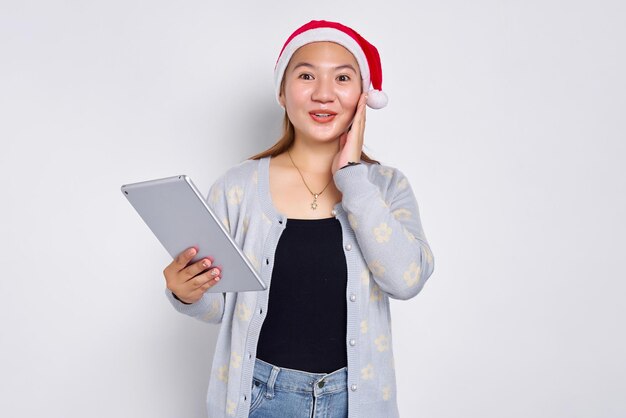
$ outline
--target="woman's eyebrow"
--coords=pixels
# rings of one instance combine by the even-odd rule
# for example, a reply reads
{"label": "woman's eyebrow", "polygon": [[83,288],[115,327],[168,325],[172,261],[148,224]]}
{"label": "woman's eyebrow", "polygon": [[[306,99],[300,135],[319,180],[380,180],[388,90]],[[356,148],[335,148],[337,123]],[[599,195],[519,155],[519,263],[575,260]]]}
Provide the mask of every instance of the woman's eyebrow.
{"label": "woman's eyebrow", "polygon": [[[313,69],[317,68],[312,64],[306,62],[302,62],[300,63],[299,63],[294,66],[292,71],[294,71],[301,67],[305,67]],[[345,64],[335,67],[334,66],[334,70],[338,70],[349,69],[356,73],[357,72],[355,68],[350,64]]]}
{"label": "woman's eyebrow", "polygon": [[305,62],[300,62],[302,63],[299,63],[294,66],[292,71],[294,71],[301,67],[307,67],[312,69],[315,68],[313,65]]}
{"label": "woman's eyebrow", "polygon": [[349,69],[356,73],[357,72],[355,68],[351,65],[350,64],[346,64],[344,65],[340,65],[342,66],[335,67],[335,70]]}

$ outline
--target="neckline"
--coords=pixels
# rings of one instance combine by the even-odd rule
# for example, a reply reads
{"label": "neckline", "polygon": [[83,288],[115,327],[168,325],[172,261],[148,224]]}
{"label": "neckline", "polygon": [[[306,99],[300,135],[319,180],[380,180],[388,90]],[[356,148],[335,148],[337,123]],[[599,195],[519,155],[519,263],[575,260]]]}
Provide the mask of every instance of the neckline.
{"label": "neckline", "polygon": [[328,221],[337,219],[334,217],[327,217],[325,218],[287,218],[288,221],[303,222]]}
{"label": "neckline", "polygon": [[328,217],[330,218],[307,219],[287,218],[286,226],[307,227],[329,227],[334,225],[338,220],[334,217]]}
{"label": "neckline", "polygon": [[[267,156],[258,160],[257,182],[258,188],[258,195],[265,215],[271,220],[277,220],[283,223],[289,219],[295,219],[293,218],[289,218],[277,210],[273,203],[271,194],[269,172],[271,156]],[[337,217],[344,212],[344,211],[340,201],[333,207],[334,213],[333,217],[329,218],[309,219],[312,220],[319,220],[336,218]]]}

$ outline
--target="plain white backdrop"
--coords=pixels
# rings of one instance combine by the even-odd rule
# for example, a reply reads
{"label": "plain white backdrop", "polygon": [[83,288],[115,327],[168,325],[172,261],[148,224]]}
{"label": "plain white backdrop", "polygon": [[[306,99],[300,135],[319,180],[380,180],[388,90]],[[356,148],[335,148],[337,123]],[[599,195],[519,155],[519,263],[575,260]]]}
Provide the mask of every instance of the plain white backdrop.
{"label": "plain white backdrop", "polygon": [[177,314],[165,300],[162,270],[170,259],[119,191],[121,184],[185,173],[206,193],[213,180],[229,167],[272,144],[278,138],[282,114],[273,97],[272,68],[283,41],[296,27],[312,19],[337,20],[352,26],[380,49],[389,107],[367,113],[366,148],[374,156],[408,175],[420,205],[423,226],[436,258],[436,270],[420,295],[411,301],[392,303],[400,416],[410,418],[626,417],[626,369],[624,237],[626,233],[626,82],[626,3],[619,1],[400,1],[234,2],[138,0],[83,1],[3,0],[0,4],[0,166],[2,201],[0,208],[0,415],[7,417],[104,417],[205,418],[204,402],[217,328]]}

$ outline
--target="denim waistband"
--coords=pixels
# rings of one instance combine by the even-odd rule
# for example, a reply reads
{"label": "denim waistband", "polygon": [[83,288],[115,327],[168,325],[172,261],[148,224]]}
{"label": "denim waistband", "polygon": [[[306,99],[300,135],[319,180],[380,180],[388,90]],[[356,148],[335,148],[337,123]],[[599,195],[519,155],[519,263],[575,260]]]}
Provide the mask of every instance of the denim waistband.
{"label": "denim waistband", "polygon": [[316,397],[326,394],[341,392],[347,390],[347,368],[345,367],[328,374],[322,373],[312,373],[285,368],[278,367],[259,359],[256,359],[254,370],[254,378],[262,382],[267,384],[268,389],[272,394],[274,389],[279,389],[285,391],[308,393]]}

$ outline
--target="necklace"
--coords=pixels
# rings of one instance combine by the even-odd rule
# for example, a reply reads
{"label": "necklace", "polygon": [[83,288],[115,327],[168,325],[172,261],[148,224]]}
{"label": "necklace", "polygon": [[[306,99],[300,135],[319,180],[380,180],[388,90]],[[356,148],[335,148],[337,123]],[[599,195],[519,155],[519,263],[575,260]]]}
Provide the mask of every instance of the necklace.
{"label": "necklace", "polygon": [[295,167],[299,174],[305,186],[311,194],[313,197],[313,201],[310,206],[311,206],[311,209],[316,210],[318,206],[317,200],[320,195],[324,192],[329,185],[332,180],[332,176],[324,188],[318,193],[313,192],[309,187],[306,182],[302,173],[296,165],[292,158],[290,153],[288,149],[288,155],[294,167]]}

